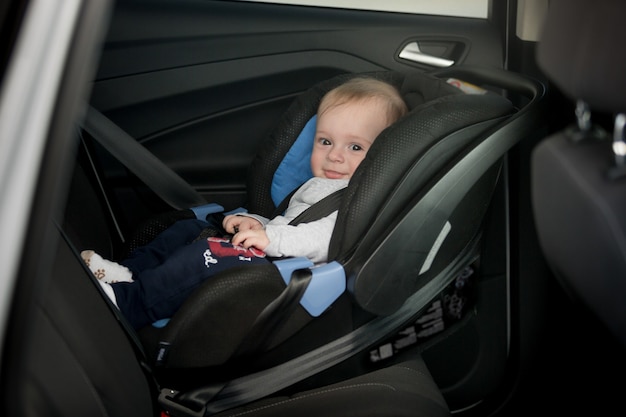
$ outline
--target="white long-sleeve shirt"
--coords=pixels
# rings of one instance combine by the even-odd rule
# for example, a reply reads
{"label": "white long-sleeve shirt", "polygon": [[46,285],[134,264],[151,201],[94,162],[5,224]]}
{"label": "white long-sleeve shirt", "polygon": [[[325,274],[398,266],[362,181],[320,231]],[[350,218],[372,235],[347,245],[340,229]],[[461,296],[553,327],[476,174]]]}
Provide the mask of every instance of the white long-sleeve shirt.
{"label": "white long-sleeve shirt", "polygon": [[332,193],[348,185],[349,179],[330,179],[314,177],[301,186],[291,198],[288,207],[283,215],[277,216],[271,220],[255,214],[241,213],[242,215],[254,218],[263,224],[270,243],[263,251],[271,257],[306,257],[316,264],[327,261],[330,240],[337,217],[337,210],[324,218],[307,223],[301,223],[296,226],[287,224],[309,207]]}

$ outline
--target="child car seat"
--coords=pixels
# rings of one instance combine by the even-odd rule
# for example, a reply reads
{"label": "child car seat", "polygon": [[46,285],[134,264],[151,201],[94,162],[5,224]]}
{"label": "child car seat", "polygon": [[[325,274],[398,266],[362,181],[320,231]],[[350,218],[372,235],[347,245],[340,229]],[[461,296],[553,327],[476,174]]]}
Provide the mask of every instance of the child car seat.
{"label": "child car seat", "polygon": [[[276,369],[305,377],[345,359],[351,352],[370,345],[399,327],[415,314],[468,264],[478,256],[481,222],[498,175],[502,156],[533,127],[527,119],[533,117],[536,103],[544,92],[540,84],[503,71],[455,68],[438,72],[439,77],[418,73],[381,72],[372,74],[397,86],[410,108],[410,113],[382,132],[355,173],[343,197],[330,246],[329,267],[349,291],[340,291],[337,299],[312,316],[299,302],[319,269],[297,266],[291,276],[283,277],[275,265],[230,270],[209,279],[186,302],[163,328],[147,327],[139,332],[143,344],[172,387],[206,384],[207,367],[215,381],[236,377],[238,363],[266,373]],[[288,110],[253,163],[253,171],[269,174],[250,176],[248,210],[269,216],[276,208],[278,199],[272,199],[272,180],[284,157],[314,114],[324,93],[354,75],[346,74],[319,84],[301,95]],[[510,101],[499,94],[467,94],[445,82],[452,76],[477,84],[485,84],[528,96],[529,104],[516,112]],[[205,399],[214,386],[194,393]],[[279,389],[290,381],[275,384],[270,389]],[[246,390],[237,384],[230,392]],[[323,361],[308,366],[316,356]],[[163,400],[177,402],[175,394]]]}

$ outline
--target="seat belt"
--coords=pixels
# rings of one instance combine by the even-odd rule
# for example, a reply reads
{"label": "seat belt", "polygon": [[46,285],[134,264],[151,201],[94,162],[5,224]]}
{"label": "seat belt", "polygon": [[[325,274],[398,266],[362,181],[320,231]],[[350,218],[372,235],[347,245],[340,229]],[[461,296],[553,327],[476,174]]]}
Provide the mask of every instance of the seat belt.
{"label": "seat belt", "polygon": [[[338,209],[338,208],[346,188],[342,188],[333,192],[310,206],[289,222],[289,225],[297,225],[301,223],[306,223],[320,219],[329,215]],[[275,209],[271,217],[272,218],[283,214],[287,208],[292,197],[302,185],[300,185],[291,191],[279,204]]]}
{"label": "seat belt", "polygon": [[306,223],[320,219],[329,215],[338,209],[341,200],[346,189],[343,188],[335,191],[309,207],[292,220],[290,221],[289,225],[297,225],[301,223]]}
{"label": "seat belt", "polygon": [[83,124],[83,128],[98,142],[141,180],[164,201],[177,210],[188,209],[192,207],[207,204],[206,200],[186,181],[126,132],[97,110],[91,106],[88,106]]}
{"label": "seat belt", "polygon": [[[178,210],[182,210],[207,204],[206,200],[182,178],[130,135],[92,106],[88,106],[83,127],[92,137],[150,188],[154,192],[168,204]],[[289,223],[295,225],[319,219],[330,214],[338,208],[344,188],[331,194],[310,207]],[[291,197],[297,189],[286,197],[276,210],[284,211]]]}

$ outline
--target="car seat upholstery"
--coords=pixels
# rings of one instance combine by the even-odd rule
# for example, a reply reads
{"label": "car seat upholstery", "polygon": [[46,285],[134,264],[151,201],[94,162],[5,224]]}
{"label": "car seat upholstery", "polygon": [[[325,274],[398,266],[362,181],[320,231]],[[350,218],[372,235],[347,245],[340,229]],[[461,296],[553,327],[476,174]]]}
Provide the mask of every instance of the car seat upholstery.
{"label": "car seat upholstery", "polygon": [[626,209],[626,182],[624,156],[626,100],[626,63],[621,52],[626,33],[622,18],[626,12],[626,3],[617,0],[596,2],[592,8],[584,0],[566,1],[554,1],[550,2],[550,9],[537,52],[538,63],[557,88],[561,90],[572,103],[576,102],[576,124],[549,136],[534,149],[532,160],[532,201],[540,243],[548,262],[561,283],[575,299],[595,313],[622,344],[626,344],[626,279],[626,220],[623,215]]}
{"label": "car seat upholstery", "polygon": [[[505,153],[528,133],[543,90],[539,83],[504,71],[454,67],[435,74],[381,72],[372,74],[396,85],[409,105],[410,113],[381,133],[352,179],[339,206],[338,220],[330,243],[331,263],[340,265],[347,290],[316,318],[298,304],[306,286],[287,285],[274,265],[229,270],[210,278],[194,293],[164,327],[149,326],[139,332],[141,344],[160,381],[167,381],[163,402],[203,408],[216,392],[234,392],[245,392],[251,384],[257,392],[245,397],[251,401],[272,393],[345,360],[351,353],[387,336],[417,314],[422,307],[480,255],[480,229]],[[324,93],[355,74],[345,74],[319,84],[299,96],[285,114],[255,160],[252,171],[268,173],[249,177],[247,209],[270,216],[278,203],[272,196],[272,178],[287,152],[313,116]],[[467,94],[445,81],[452,77],[493,88],[483,94]],[[521,94],[529,99],[519,109],[499,93],[504,90],[510,95]],[[264,381],[279,372],[290,376],[268,387]],[[338,356],[325,360],[327,352],[339,352]]]}

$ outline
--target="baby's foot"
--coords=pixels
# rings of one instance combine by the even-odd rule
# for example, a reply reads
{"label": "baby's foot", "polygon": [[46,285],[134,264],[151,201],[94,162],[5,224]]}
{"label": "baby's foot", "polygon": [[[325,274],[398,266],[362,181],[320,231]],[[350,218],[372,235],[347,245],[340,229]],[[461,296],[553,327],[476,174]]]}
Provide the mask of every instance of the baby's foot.
{"label": "baby's foot", "polygon": [[121,265],[103,258],[92,250],[85,250],[81,252],[81,257],[97,279],[105,283],[128,282],[133,282],[131,270]]}

